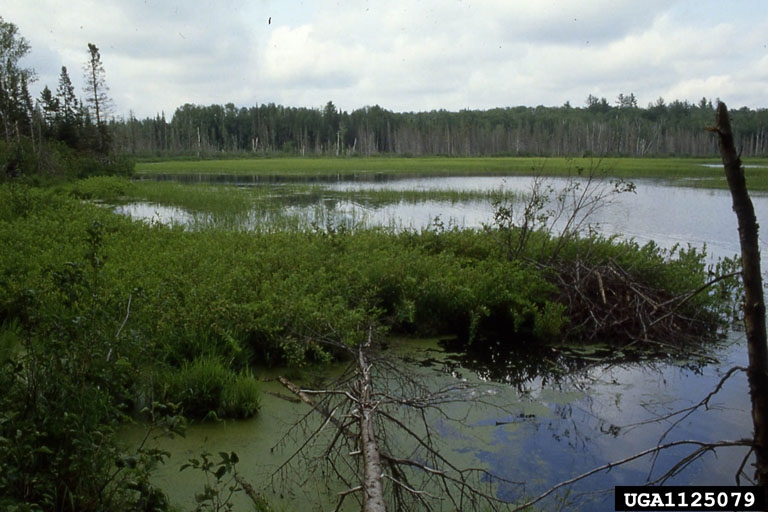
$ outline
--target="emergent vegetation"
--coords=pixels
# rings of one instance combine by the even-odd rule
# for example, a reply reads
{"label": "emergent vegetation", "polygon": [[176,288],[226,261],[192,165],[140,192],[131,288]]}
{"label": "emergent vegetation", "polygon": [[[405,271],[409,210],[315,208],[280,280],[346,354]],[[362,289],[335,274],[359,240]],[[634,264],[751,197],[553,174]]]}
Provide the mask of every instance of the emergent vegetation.
{"label": "emergent vegetation", "polygon": [[[134,164],[121,155],[182,154],[199,157],[226,152],[304,155],[438,154],[457,155],[710,154],[712,142],[693,133],[698,117],[711,111],[710,103],[656,105],[644,110],[623,99],[618,107],[590,99],[586,109],[503,109],[480,113],[393,114],[377,107],[342,114],[330,101],[322,111],[265,106],[248,109],[183,106],[172,119],[107,121],[105,73],[97,46],[89,44],[87,104],[78,103],[66,68],[62,68],[56,95],[47,87],[36,106],[27,91],[35,73],[18,65],[30,48],[11,23],[0,20],[0,116],[2,120],[0,206],[0,432],[0,508],[11,510],[166,510],[169,505],[147,476],[166,454],[148,449],[126,454],[115,442],[115,429],[134,418],[148,418],[165,432],[178,433],[183,415],[196,420],[251,417],[259,411],[259,394],[253,374],[260,366],[283,365],[297,369],[349,357],[349,348],[390,335],[447,335],[460,340],[469,351],[509,350],[522,345],[589,339],[671,349],[669,343],[714,338],[729,314],[730,281],[710,278],[700,251],[682,247],[670,251],[582,232],[578,215],[562,237],[550,231],[553,218],[589,212],[597,190],[577,179],[556,199],[563,210],[544,211],[540,191],[525,204],[508,195],[497,198],[495,219],[483,230],[463,230],[438,223],[423,230],[353,229],[331,225],[296,225],[289,229],[188,229],[132,221],[90,201],[151,192],[123,177],[103,177],[47,189],[34,185],[102,174],[131,175]],[[190,465],[215,478],[201,499],[217,508],[228,504],[212,492],[236,478],[236,456],[226,453],[218,467],[208,456]],[[745,111],[741,137],[747,154],[763,154],[767,147],[760,113]],[[615,193],[632,189],[617,181]],[[244,204],[253,199],[247,194],[236,195]]]}
{"label": "emergent vegetation", "polygon": [[[1,337],[6,358],[0,451],[7,464],[0,485],[12,503],[29,502],[53,507],[70,500],[78,510],[94,510],[107,504],[103,489],[119,484],[116,480],[96,481],[77,468],[108,468],[118,454],[112,446],[113,429],[130,415],[159,403],[178,403],[189,417],[248,417],[258,410],[258,393],[250,371],[260,365],[284,365],[296,368],[347,356],[340,347],[364,343],[370,327],[377,338],[391,334],[456,336],[471,350],[507,350],[517,346],[589,338],[622,342],[634,339],[670,351],[664,328],[700,338],[715,336],[724,312],[719,289],[690,296],[689,292],[703,289],[709,280],[700,251],[683,249],[672,251],[592,236],[552,239],[543,228],[529,231],[523,244],[517,240],[523,232],[504,209],[522,208],[522,203],[500,202],[498,219],[485,230],[462,230],[439,225],[419,231],[320,229],[312,226],[284,231],[186,230],[154,223],[138,223],[71,196],[65,190],[39,189],[10,182],[0,189],[0,299]],[[87,186],[91,198],[110,197],[131,185],[122,178],[100,178]],[[636,297],[645,297],[647,316],[635,316]],[[124,489],[121,495],[144,499],[144,494]],[[592,316],[591,307],[607,305]]]}

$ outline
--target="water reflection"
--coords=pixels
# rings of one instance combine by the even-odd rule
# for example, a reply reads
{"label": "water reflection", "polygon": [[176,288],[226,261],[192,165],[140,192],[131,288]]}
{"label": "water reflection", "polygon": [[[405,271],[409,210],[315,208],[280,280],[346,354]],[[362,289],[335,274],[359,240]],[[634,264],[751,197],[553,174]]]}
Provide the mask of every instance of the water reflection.
{"label": "water reflection", "polygon": [[[464,353],[448,344],[442,358],[432,351],[426,360],[436,374],[450,374],[455,378],[502,383],[515,390],[520,403],[508,416],[491,416],[476,420],[469,429],[490,429],[488,444],[475,447],[474,456],[494,472],[510,480],[527,482],[525,492],[535,496],[557,483],[655,446],[659,443],[687,439],[711,441],[749,437],[751,432],[750,406],[745,374],[738,372],[730,377],[708,408],[696,411],[689,416],[669,415],[697,404],[715,388],[730,367],[747,364],[742,336],[732,333],[728,340],[713,349],[711,354],[716,360],[639,360],[598,348],[585,358],[576,353],[555,353],[547,349],[535,348],[486,359]],[[613,510],[612,488],[617,485],[638,485],[655,480],[691,451],[681,447],[661,452],[654,462],[650,457],[590,477],[569,489],[567,510]],[[667,483],[671,485],[732,485],[746,449],[728,448],[706,456]],[[510,500],[520,499],[519,486],[501,485],[497,496]]]}
{"label": "water reflection", "polygon": [[[384,353],[409,376],[435,391],[462,382],[467,395],[446,405],[431,423],[445,448],[440,453],[459,467],[480,467],[514,483],[497,483],[494,493],[501,499],[515,501],[542,493],[551,486],[602,465],[622,459],[666,441],[689,439],[709,441],[747,437],[751,434],[750,406],[745,375],[737,373],[725,383],[708,407],[685,417],[669,415],[699,403],[719,382],[731,366],[747,364],[743,336],[735,334],[713,350],[711,354],[717,361],[636,361],[599,349],[584,358],[575,353],[561,357],[547,352],[519,352],[489,360],[462,354],[455,345],[429,340],[394,341]],[[286,393],[272,378],[262,380],[263,410],[255,420],[193,426],[184,439],[162,444],[172,454],[171,463],[158,472],[159,480],[177,502],[192,506],[193,493],[199,491],[203,482],[183,480],[190,474],[177,472],[180,464],[202,452],[236,451],[242,461],[239,468],[243,476],[267,494],[276,506],[289,509],[326,510],[334,506],[338,489],[328,489],[323,482],[294,487],[289,482],[305,480],[305,476],[296,474],[282,488],[272,474],[305,439],[299,435],[281,440],[293,423],[310,413],[307,406],[275,398]],[[566,497],[561,494],[542,504],[541,510],[560,507],[559,498],[568,500],[564,510],[612,511],[614,485],[638,485],[657,478],[688,453],[686,448],[664,451],[654,463],[649,457],[595,475],[573,486]],[[708,455],[667,483],[677,485],[730,485],[745,453],[743,449],[724,449]]]}
{"label": "water reflection", "polygon": [[[258,206],[251,212],[241,212],[236,220],[229,214],[223,222],[226,226],[241,229],[261,228],[281,216],[289,216],[305,225],[343,225],[348,227],[385,226],[401,229],[421,229],[431,226],[438,216],[446,226],[479,228],[492,222],[494,209],[490,200],[404,200],[393,195],[387,201],[377,200],[364,194],[371,191],[504,191],[526,193],[530,191],[532,177],[527,176],[417,177],[402,178],[385,174],[373,176],[313,177],[311,192],[293,193],[280,188],[286,183],[298,181],[290,177],[247,177],[247,186],[275,187],[274,203]],[[597,211],[590,221],[599,232],[608,235],[617,235],[643,243],[653,241],[663,248],[671,248],[678,244],[705,247],[713,258],[732,256],[738,251],[737,227],[729,191],[669,186],[658,180],[637,180],[635,193],[620,194],[609,206]],[[119,211],[140,219],[188,225],[192,227],[212,227],[217,225],[217,215],[143,203],[119,206]],[[752,193],[758,223],[768,214],[768,194]],[[550,178],[549,182],[556,190],[567,182],[561,178]],[[223,183],[246,179],[241,176],[219,176]],[[215,179],[210,176],[201,175],[191,179]],[[765,241],[760,243],[766,254]],[[184,177],[167,176],[178,180]]]}
{"label": "water reflection", "polygon": [[[708,441],[749,437],[752,429],[746,378],[738,373],[728,380],[707,409],[698,410],[667,431],[680,418],[669,414],[695,405],[709,393],[732,366],[747,364],[743,336],[733,333],[726,343],[711,350],[714,360],[648,361],[610,352],[607,348],[591,349],[590,353],[540,348],[517,353],[500,350],[485,358],[449,343],[417,349],[413,343],[399,355],[406,369],[434,387],[457,381],[488,385],[506,413],[496,409],[473,415],[462,427],[439,422],[439,431],[450,447],[447,456],[485,468],[510,480],[526,482],[524,490],[514,485],[499,485],[498,497],[511,500],[538,494],[554,484],[657,445],[662,437],[669,441],[688,439]],[[283,195],[282,213],[321,225],[347,223],[351,226],[367,224],[419,229],[431,225],[436,217],[462,227],[479,227],[493,218],[490,201],[440,201],[375,203],[364,198],[365,190],[529,190],[530,177],[414,178],[395,180],[380,176],[377,181],[329,180],[317,183],[324,189],[312,194]],[[642,242],[653,241],[667,249],[679,243],[705,246],[714,257],[730,256],[738,252],[738,234],[728,191],[668,187],[659,182],[639,181],[636,194],[624,194],[594,219],[603,233],[616,234]],[[257,483],[266,477],[265,462],[273,467],[281,461],[270,449],[275,431],[283,431],[304,412],[300,405],[288,412],[285,403],[265,395],[263,414],[252,422],[220,428],[205,426],[192,429],[177,461],[205,449],[210,452],[237,450],[247,478]],[[612,490],[614,485],[638,485],[658,477],[689,452],[684,447],[662,453],[654,463],[647,458],[592,477],[575,485],[567,498],[567,510],[612,510]],[[745,451],[733,448],[710,454],[667,483],[681,485],[731,485]],[[200,226],[205,214],[153,205],[125,206],[120,210],[136,218]],[[264,211],[256,210],[233,222],[241,228],[272,221]],[[753,198],[759,223],[768,212],[768,196],[756,193]],[[252,186],[274,186],[274,182],[259,178]],[[175,467],[163,477],[177,483]],[[360,198],[333,194],[360,191]]]}

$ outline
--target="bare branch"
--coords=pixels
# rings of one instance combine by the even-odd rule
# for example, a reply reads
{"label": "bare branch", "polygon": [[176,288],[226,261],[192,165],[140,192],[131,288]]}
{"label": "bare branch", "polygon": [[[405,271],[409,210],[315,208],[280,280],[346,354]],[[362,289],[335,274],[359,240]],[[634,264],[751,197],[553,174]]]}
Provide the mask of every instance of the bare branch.
{"label": "bare branch", "polygon": [[132,299],[132,295],[133,294],[129,295],[128,301],[126,309],[126,315],[122,323],[115,336],[115,338],[119,338],[120,335],[129,318]]}
{"label": "bare branch", "polygon": [[716,448],[742,446],[752,447],[753,443],[752,439],[742,439],[731,441],[720,441],[708,443],[694,440],[684,440],[676,441],[654,447],[637,453],[626,458],[597,467],[587,472],[560,483],[550,488],[545,492],[537,497],[524,503],[513,510],[513,512],[519,512],[541,501],[559,489],[573,484],[603,471],[607,471],[638,459],[673,447],[690,445],[699,446],[692,455],[699,456],[705,452]]}

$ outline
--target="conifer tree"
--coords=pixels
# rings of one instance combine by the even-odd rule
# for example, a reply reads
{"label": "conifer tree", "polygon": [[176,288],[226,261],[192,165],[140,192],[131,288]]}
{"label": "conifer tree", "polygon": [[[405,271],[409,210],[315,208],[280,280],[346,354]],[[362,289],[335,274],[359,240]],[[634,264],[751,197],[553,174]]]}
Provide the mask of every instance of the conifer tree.
{"label": "conifer tree", "polygon": [[97,150],[102,153],[108,153],[109,147],[109,135],[107,129],[106,118],[109,112],[110,100],[107,94],[108,90],[106,83],[106,75],[101,58],[100,52],[97,46],[88,42],[89,55],[89,59],[85,67],[85,77],[86,81],[85,90],[87,94],[87,102],[90,107],[92,117],[95,121],[97,129],[98,143]]}
{"label": "conifer tree", "polygon": [[62,66],[56,93],[56,97],[59,109],[57,123],[57,137],[71,147],[77,147],[78,143],[78,121],[79,103],[66,66]]}

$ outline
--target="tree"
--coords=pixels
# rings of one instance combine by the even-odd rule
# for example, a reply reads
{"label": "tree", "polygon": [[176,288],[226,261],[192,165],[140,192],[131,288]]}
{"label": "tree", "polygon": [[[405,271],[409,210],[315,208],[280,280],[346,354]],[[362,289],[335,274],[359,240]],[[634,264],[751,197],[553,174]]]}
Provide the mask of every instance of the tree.
{"label": "tree", "polygon": [[78,108],[78,101],[76,96],[74,87],[68,74],[66,66],[62,66],[57,91],[57,96],[61,109],[61,114],[66,122],[74,122]]}
{"label": "tree", "polygon": [[606,98],[604,97],[598,98],[590,93],[586,101],[587,109],[592,112],[597,112],[604,113],[610,111],[611,107]]}
{"label": "tree", "polygon": [[96,123],[98,138],[98,145],[97,150],[103,153],[108,151],[109,140],[106,122],[106,118],[110,105],[110,100],[107,94],[108,90],[106,83],[106,74],[103,65],[98,47],[92,43],[88,43],[89,55],[89,59],[85,67],[85,74],[86,82],[85,89],[88,94],[87,101]]}
{"label": "tree", "polygon": [[58,139],[63,141],[71,147],[76,147],[78,142],[77,130],[79,106],[74,87],[68,74],[66,66],[62,66],[56,93],[56,97],[58,105],[57,134]]}
{"label": "tree", "polygon": [[59,113],[59,103],[58,99],[46,85],[41,93],[40,102],[41,108],[46,131],[49,135],[54,130]]}
{"label": "tree", "polygon": [[18,35],[18,28],[13,24],[5,21],[0,16],[0,118],[2,118],[5,139],[9,140],[13,134],[19,135],[20,131],[27,133],[26,129],[31,123],[31,100],[28,90],[28,84],[35,80],[35,72],[30,68],[20,67],[19,62],[30,50],[30,46],[26,39]]}
{"label": "tree", "polygon": [[324,108],[323,112],[324,132],[324,137],[328,151],[335,144],[337,145],[336,152],[339,153],[340,123],[340,114],[332,101],[329,101]]}
{"label": "tree", "polygon": [[733,135],[726,105],[720,101],[717,108],[716,126],[709,129],[717,134],[726,177],[732,197],[734,211],[737,217],[741,252],[742,276],[745,291],[744,304],[744,321],[747,338],[749,359],[748,376],[750,392],[753,406],[754,439],[753,450],[755,455],[756,479],[758,484],[764,486],[768,485],[768,336],[766,332],[766,311],[764,299],[758,236],[758,227],[753,204],[747,191],[744,170],[741,160],[735,148]]}
{"label": "tree", "polygon": [[619,108],[637,108],[637,100],[634,94],[630,93],[629,95],[624,95],[623,93],[619,93],[617,100],[617,104]]}

